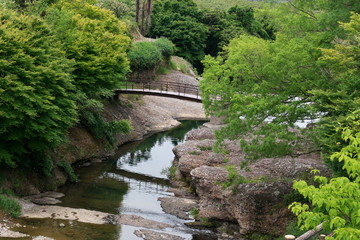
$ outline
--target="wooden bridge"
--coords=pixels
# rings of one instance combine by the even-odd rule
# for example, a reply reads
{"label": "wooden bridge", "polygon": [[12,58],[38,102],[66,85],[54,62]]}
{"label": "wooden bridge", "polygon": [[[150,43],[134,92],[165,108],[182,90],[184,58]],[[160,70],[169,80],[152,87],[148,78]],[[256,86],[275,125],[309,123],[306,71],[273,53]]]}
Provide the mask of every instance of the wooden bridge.
{"label": "wooden bridge", "polygon": [[133,94],[150,95],[168,97],[186,100],[198,102],[202,102],[201,98],[199,94],[199,86],[191,84],[175,83],[161,81],[139,82],[131,82],[125,81],[122,89],[116,89],[115,92],[117,95],[122,94]]}

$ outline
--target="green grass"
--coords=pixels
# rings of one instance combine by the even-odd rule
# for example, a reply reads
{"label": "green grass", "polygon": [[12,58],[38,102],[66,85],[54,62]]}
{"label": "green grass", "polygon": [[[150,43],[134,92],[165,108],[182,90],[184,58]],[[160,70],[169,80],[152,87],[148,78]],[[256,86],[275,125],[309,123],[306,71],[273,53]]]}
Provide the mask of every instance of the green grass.
{"label": "green grass", "polygon": [[202,151],[212,150],[212,146],[196,146]]}
{"label": "green grass", "polygon": [[198,7],[201,8],[219,9],[226,10],[233,6],[237,5],[241,7],[258,7],[262,5],[262,2],[253,1],[245,0],[194,0],[195,3],[197,3]]}
{"label": "green grass", "polygon": [[17,217],[20,216],[21,211],[21,207],[17,201],[5,195],[0,194],[0,210],[2,210],[7,214],[8,214],[13,217]]}
{"label": "green grass", "polygon": [[191,155],[200,155],[201,153],[196,151],[192,151],[188,153]]}

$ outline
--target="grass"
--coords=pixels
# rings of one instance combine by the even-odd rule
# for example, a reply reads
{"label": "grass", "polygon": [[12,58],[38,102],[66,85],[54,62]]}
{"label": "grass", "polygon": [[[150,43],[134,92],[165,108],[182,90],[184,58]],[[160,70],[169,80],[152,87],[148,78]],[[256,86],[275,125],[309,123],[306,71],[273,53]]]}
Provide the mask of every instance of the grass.
{"label": "grass", "polygon": [[200,155],[201,153],[196,151],[192,151],[188,153],[191,155]]}
{"label": "grass", "polygon": [[198,148],[202,151],[212,150],[212,146],[198,146]]}
{"label": "grass", "polygon": [[3,210],[4,212],[12,217],[16,217],[20,216],[21,211],[21,207],[17,201],[12,198],[11,198],[6,195],[0,194],[0,210]]}

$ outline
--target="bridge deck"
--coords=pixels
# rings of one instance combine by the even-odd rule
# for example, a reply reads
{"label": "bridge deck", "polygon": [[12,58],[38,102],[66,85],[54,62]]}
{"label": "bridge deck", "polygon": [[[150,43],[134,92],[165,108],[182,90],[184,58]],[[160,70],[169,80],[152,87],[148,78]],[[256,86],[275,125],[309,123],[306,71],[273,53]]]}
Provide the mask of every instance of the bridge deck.
{"label": "bridge deck", "polygon": [[179,92],[168,91],[152,89],[119,89],[115,90],[116,95],[117,94],[134,94],[149,95],[167,97],[175,98],[185,100],[193,101],[198,102],[202,102],[201,97],[198,95],[191,94]]}
{"label": "bridge deck", "polygon": [[132,94],[151,95],[167,97],[175,98],[192,101],[198,102],[202,102],[201,98],[199,95],[199,87],[196,85],[180,83],[175,83],[159,81],[150,81],[148,82],[124,82],[125,85],[123,89],[116,89],[115,92],[117,94]]}

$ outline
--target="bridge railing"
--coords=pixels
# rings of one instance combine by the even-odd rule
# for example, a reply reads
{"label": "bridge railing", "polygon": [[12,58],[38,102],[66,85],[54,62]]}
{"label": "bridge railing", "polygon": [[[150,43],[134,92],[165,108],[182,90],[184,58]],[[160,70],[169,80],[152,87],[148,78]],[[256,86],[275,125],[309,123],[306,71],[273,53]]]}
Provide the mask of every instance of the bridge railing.
{"label": "bridge railing", "polygon": [[199,92],[199,88],[197,85],[180,83],[174,83],[162,81],[139,82],[131,81],[133,82],[125,81],[124,84],[123,89],[128,90],[138,90],[149,91],[156,90],[161,92],[159,93],[175,93],[179,95],[179,96],[192,95],[197,97],[195,98],[200,98]]}

